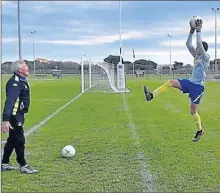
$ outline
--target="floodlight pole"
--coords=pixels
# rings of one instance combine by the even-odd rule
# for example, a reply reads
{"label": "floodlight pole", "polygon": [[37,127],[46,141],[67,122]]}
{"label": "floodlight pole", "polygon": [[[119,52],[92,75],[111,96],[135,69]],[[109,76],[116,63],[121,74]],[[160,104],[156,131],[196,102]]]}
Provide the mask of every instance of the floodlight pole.
{"label": "floodlight pole", "polygon": [[[172,64],[170,63],[172,63],[171,60],[171,41],[172,35],[171,34],[167,34],[167,35],[169,38],[169,50],[170,64],[170,68]],[[174,78],[174,65],[173,67],[173,71],[172,69],[173,75],[173,80]]]}
{"label": "floodlight pole", "polygon": [[21,39],[20,24],[20,0],[18,0],[17,3],[17,9],[18,19],[17,17],[18,21],[18,42],[19,56],[19,60],[22,60],[21,45]]}
{"label": "floodlight pole", "polygon": [[217,11],[220,10],[219,8],[212,8],[212,9],[215,13],[215,72],[216,76],[218,74],[218,70],[217,55]]}
{"label": "floodlight pole", "polygon": [[81,55],[81,92],[84,93],[84,75],[83,62],[83,52]]}
{"label": "floodlight pole", "polygon": [[36,32],[37,31],[33,31],[29,32],[33,35],[33,57],[34,71],[34,76],[36,74],[36,70],[35,61],[35,46],[34,35]]}
{"label": "floodlight pole", "polygon": [[92,86],[92,82],[91,71],[91,62],[89,57],[89,88],[93,87]]}

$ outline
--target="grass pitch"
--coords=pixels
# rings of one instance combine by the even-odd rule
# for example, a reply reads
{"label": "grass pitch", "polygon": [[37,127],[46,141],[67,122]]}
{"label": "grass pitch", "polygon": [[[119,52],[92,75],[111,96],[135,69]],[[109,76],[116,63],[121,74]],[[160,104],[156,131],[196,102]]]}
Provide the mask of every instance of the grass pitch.
{"label": "grass pitch", "polygon": [[[27,161],[30,165],[39,169],[40,173],[35,175],[20,174],[19,171],[10,171],[2,172],[2,192],[29,192],[33,191],[50,192],[134,192],[149,191],[151,186],[153,191],[167,191],[202,192],[209,191],[220,192],[220,166],[220,146],[219,142],[220,134],[219,120],[220,114],[220,105],[218,101],[220,90],[219,82],[207,82],[206,89],[199,111],[204,125],[205,135],[195,144],[191,140],[196,130],[194,122],[189,112],[189,100],[187,95],[183,95],[177,90],[171,89],[151,102],[145,102],[143,91],[143,85],[147,85],[152,90],[163,83],[163,80],[141,78],[140,82],[136,79],[128,79],[127,84],[132,92],[126,94],[86,93],[68,106],[44,125],[27,137],[26,154]],[[30,80],[32,101],[30,111],[26,118],[25,127],[26,131],[47,117],[60,107],[79,94],[80,90],[80,80],[75,78],[62,80],[44,81]],[[68,144],[73,145],[76,149],[76,155],[70,159],[61,158],[61,149]],[[14,153],[11,159],[11,163],[16,165]],[[4,91],[2,91],[2,104],[4,104]],[[6,135],[2,133],[2,140],[6,139]],[[5,82],[4,79],[2,83],[2,90]]]}

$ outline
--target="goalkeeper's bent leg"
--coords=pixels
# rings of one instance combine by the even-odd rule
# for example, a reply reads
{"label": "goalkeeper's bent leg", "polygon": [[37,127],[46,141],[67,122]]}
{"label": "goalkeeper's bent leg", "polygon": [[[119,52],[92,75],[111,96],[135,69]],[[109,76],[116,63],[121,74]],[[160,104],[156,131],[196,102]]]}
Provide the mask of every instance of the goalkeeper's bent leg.
{"label": "goalkeeper's bent leg", "polygon": [[172,87],[172,85],[171,80],[167,81],[166,83],[159,87],[155,90],[151,93],[153,93],[153,97],[155,98],[157,96],[161,93],[165,92],[166,91],[170,88]]}

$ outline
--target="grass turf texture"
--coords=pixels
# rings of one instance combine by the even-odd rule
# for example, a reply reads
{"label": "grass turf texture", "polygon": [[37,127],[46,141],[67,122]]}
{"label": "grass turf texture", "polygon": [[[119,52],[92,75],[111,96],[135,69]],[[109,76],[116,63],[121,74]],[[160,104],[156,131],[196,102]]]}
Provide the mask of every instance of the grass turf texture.
{"label": "grass turf texture", "polygon": [[[151,102],[145,102],[143,92],[143,85],[147,85],[152,90],[164,82],[160,80],[151,80],[141,77],[139,89],[137,79],[127,79],[127,85],[131,89],[131,93],[124,94],[128,107],[126,111],[121,94],[85,93],[81,97],[64,109],[46,124],[27,137],[27,160],[31,166],[36,166],[41,173],[34,175],[21,174],[17,171],[10,171],[2,172],[2,191],[19,192],[39,191],[54,192],[80,191],[85,192],[129,192],[148,191],[142,175],[143,168],[139,161],[149,164],[148,171],[153,177],[152,185],[154,191],[179,191],[190,192],[220,191],[219,183],[220,179],[220,146],[219,142],[220,132],[218,124],[220,116],[218,98],[220,91],[219,82],[207,82],[206,89],[199,111],[204,125],[205,135],[195,144],[191,140],[196,130],[194,121],[189,112],[189,101],[187,95],[182,95],[179,91],[171,89]],[[66,99],[70,99],[80,93],[80,80],[71,80],[41,81],[31,81],[32,86],[32,104],[30,112],[26,119],[25,128],[28,129],[36,124],[66,103]],[[73,145],[76,149],[76,155],[70,159],[61,158],[61,149],[68,144]],[[129,126],[131,121],[135,126],[135,131],[138,138],[132,137],[132,132]],[[146,158],[141,160],[137,155],[140,151]],[[64,99],[59,101],[48,102],[47,99]],[[14,153],[10,161],[15,165],[15,157]],[[128,118],[128,113],[132,116],[132,120]],[[136,146],[137,140],[140,145]]]}

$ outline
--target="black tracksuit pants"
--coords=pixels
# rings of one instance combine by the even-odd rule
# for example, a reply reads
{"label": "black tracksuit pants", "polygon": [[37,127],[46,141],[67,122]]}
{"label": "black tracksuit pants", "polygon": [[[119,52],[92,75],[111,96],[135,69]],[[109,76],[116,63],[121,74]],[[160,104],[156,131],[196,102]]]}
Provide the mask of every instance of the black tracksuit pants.
{"label": "black tracksuit pants", "polygon": [[14,129],[9,129],[9,136],[6,143],[4,147],[4,152],[2,161],[3,165],[5,162],[5,164],[9,163],[10,159],[10,157],[14,149],[15,149],[16,155],[17,156],[16,159],[19,165],[21,166],[25,166],[26,165],[25,154],[24,156],[25,148],[25,139],[23,126],[18,126],[18,124],[17,120],[13,117],[11,117],[10,123],[13,128]]}

